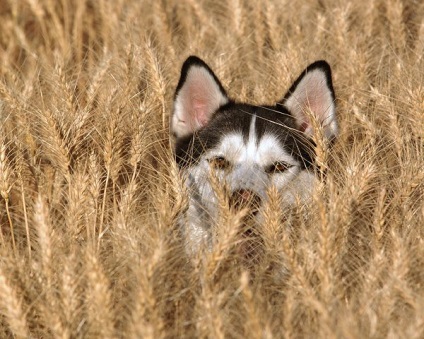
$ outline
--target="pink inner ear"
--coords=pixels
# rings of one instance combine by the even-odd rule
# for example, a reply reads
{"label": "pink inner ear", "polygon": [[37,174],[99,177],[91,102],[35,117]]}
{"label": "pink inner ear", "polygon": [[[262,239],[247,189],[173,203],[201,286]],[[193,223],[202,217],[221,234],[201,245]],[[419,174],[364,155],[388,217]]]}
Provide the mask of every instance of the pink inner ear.
{"label": "pink inner ear", "polygon": [[194,121],[192,122],[195,122],[200,126],[202,127],[206,125],[208,121],[207,111],[208,107],[207,100],[204,99],[206,98],[192,98],[192,109],[193,111],[192,116],[194,117]]}
{"label": "pink inner ear", "polygon": [[176,135],[180,136],[187,135],[207,125],[211,117],[220,106],[227,103],[228,99],[221,89],[219,84],[208,70],[199,66],[194,66],[188,71],[186,82],[179,92],[176,99],[174,106],[173,128]]}
{"label": "pink inner ear", "polygon": [[317,119],[321,122],[324,120],[327,113],[325,105],[327,104],[328,100],[329,93],[325,91],[327,87],[322,83],[312,83],[310,90],[306,93],[306,97],[304,100],[305,104],[305,108],[309,108],[311,112],[312,112],[316,115]]}
{"label": "pink inner ear", "polygon": [[189,98],[191,110],[191,120],[194,125],[193,127],[197,128],[205,126],[208,122],[213,112],[219,104],[219,100],[216,96],[216,84],[210,81],[205,81],[206,79],[198,78],[200,79],[194,79],[187,89],[190,94]]}
{"label": "pink inner ear", "polygon": [[286,106],[296,119],[298,128],[302,132],[309,134],[313,134],[313,126],[311,125],[311,121],[308,117],[309,113],[312,113],[320,124],[323,125],[325,134],[327,136],[335,135],[337,131],[336,125],[326,126],[335,119],[334,114],[334,105],[330,90],[327,85],[325,75],[326,74],[319,70],[314,70],[304,75],[304,76],[299,83],[293,93],[288,98],[285,103]]}

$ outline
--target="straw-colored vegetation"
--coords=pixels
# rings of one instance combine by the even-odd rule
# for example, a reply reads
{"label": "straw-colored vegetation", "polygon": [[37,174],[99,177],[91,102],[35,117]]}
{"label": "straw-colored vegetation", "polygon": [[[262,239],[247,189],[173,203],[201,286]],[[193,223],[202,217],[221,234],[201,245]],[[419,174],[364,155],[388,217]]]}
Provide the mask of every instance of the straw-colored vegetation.
{"label": "straw-colored vegetation", "polygon": [[[0,0],[0,338],[197,338],[424,338],[424,2],[409,0],[340,1],[336,0],[309,1],[117,0]],[[278,194],[272,191],[265,210],[266,220],[260,231],[262,252],[255,262],[247,265],[236,258],[239,233],[234,231],[241,218],[224,210],[216,225],[218,241],[211,252],[188,261],[175,223],[188,201],[173,158],[168,123],[181,64],[191,53],[202,57],[216,72],[233,98],[254,103],[272,103],[280,99],[300,71],[314,60],[325,59],[332,65],[341,133],[332,150],[318,149],[319,159],[326,174],[313,197],[312,205],[289,212],[278,209]]]}

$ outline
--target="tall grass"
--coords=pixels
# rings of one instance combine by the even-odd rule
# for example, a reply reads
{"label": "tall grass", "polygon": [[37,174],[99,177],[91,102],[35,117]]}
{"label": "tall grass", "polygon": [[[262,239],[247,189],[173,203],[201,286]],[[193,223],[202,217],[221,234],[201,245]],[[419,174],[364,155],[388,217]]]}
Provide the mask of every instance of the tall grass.
{"label": "tall grass", "polygon": [[[422,338],[424,334],[424,2],[402,0],[345,1],[331,0],[302,2],[284,1],[255,2],[240,0],[221,2],[206,0],[127,1],[51,0],[0,0],[0,337],[46,338],[50,337],[149,338],[195,337],[226,338],[293,338],[302,337],[335,338],[395,337]],[[243,216],[226,213],[217,222],[218,242],[212,251],[189,261],[183,247],[176,221],[187,205],[186,192],[173,159],[168,130],[173,95],[182,62],[193,53],[210,63],[233,98],[254,103],[272,103],[279,100],[306,64],[323,57],[332,65],[341,133],[332,151],[322,150],[326,176],[314,194],[311,206],[300,206],[293,211],[279,211],[278,193],[271,191],[261,235],[263,251],[251,268],[237,260],[233,250],[240,239],[235,229]]]}

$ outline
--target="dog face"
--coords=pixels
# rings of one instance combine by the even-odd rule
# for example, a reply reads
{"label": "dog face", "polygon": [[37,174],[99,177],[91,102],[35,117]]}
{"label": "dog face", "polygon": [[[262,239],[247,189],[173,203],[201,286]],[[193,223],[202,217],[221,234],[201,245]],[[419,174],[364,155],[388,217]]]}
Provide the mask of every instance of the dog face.
{"label": "dog face", "polygon": [[260,219],[260,207],[267,198],[267,190],[273,185],[280,193],[284,204],[291,205],[298,199],[306,200],[310,194],[315,178],[313,170],[315,156],[313,143],[314,127],[319,126],[324,137],[331,140],[337,136],[338,129],[335,115],[334,94],[332,83],[330,66],[324,61],[317,61],[306,68],[295,82],[281,101],[274,106],[256,106],[243,103],[237,103],[228,97],[223,87],[214,73],[201,59],[193,56],[187,59],[183,65],[175,96],[171,129],[176,139],[175,148],[176,160],[182,172],[186,175],[190,198],[190,203],[184,227],[190,243],[189,247],[199,247],[202,241],[210,242],[210,228],[216,218],[219,210],[217,197],[211,179],[211,175],[221,184],[225,186],[231,205],[235,207],[249,207]]}

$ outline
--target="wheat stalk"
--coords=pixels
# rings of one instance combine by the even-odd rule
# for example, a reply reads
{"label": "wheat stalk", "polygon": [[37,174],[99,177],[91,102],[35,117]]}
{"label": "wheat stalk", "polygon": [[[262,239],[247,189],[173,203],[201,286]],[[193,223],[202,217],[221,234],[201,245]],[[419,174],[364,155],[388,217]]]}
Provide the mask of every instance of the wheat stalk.
{"label": "wheat stalk", "polygon": [[[123,1],[49,0],[3,1],[0,6],[0,47],[3,57],[0,66],[0,337],[224,337],[282,337],[347,338],[394,337],[422,338],[424,334],[424,251],[424,199],[423,92],[424,5],[418,1],[334,1],[306,2],[270,1],[256,4],[243,0],[222,3],[206,0]],[[340,133],[332,146],[323,138],[319,124],[313,119],[319,178],[308,203],[298,201],[292,209],[282,208],[284,197],[272,187],[268,190],[254,242],[259,254],[251,264],[240,256],[246,211],[233,211],[228,204],[228,191],[212,174],[211,179],[220,210],[212,220],[212,245],[201,249],[197,257],[188,258],[181,225],[189,199],[181,171],[175,163],[172,139],[168,134],[173,97],[183,60],[196,53],[211,66],[232,98],[262,105],[278,102],[302,69],[315,60],[325,59],[331,64]]]}
{"label": "wheat stalk", "polygon": [[27,321],[25,313],[22,307],[22,301],[19,295],[12,282],[8,279],[5,271],[4,271],[2,266],[0,266],[0,313],[5,316],[12,332],[16,337],[21,338],[29,338],[29,330]]}

